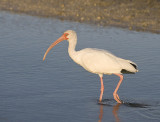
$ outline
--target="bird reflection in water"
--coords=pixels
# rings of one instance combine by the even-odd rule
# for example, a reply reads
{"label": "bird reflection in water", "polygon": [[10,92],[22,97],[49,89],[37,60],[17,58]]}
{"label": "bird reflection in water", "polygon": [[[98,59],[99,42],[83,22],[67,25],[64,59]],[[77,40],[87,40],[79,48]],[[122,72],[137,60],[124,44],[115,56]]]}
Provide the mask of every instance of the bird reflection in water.
{"label": "bird reflection in water", "polygon": [[113,107],[113,111],[112,112],[115,118],[116,122],[120,122],[120,120],[117,113],[118,113],[119,107],[119,106],[122,104],[118,103],[114,106]]}
{"label": "bird reflection in water", "polygon": [[[118,116],[118,111],[121,104],[119,103],[117,103],[117,104],[113,106],[113,111],[112,112],[115,118],[115,122],[120,122],[120,120]],[[103,114],[103,106],[105,105],[100,105],[100,111],[99,118],[98,122],[102,122]]]}
{"label": "bird reflection in water", "polygon": [[100,111],[99,118],[98,122],[101,122],[103,117],[103,105],[100,105]]}
{"label": "bird reflection in water", "polygon": [[129,107],[135,107],[142,108],[146,108],[150,106],[151,105],[143,103],[131,102],[124,102],[123,100],[123,104],[119,103],[118,103],[115,105],[113,105],[114,100],[110,99],[106,99],[101,102],[98,102],[99,105],[100,103],[100,109],[99,118],[98,122],[102,122],[103,114],[103,107],[106,106],[113,106],[113,111],[112,112],[114,116],[115,120],[115,122],[120,122],[120,120],[118,116],[118,112],[120,105],[123,105]]}

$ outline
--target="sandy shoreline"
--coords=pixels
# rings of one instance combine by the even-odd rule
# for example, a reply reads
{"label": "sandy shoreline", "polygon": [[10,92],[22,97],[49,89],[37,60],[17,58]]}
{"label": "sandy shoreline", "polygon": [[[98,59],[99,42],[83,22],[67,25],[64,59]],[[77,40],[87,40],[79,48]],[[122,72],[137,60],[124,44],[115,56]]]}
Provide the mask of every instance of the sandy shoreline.
{"label": "sandy shoreline", "polygon": [[23,13],[35,16],[48,17],[52,17],[64,20],[68,20],[82,22],[86,23],[99,25],[104,26],[116,26],[130,29],[131,30],[143,31],[147,31],[155,33],[160,33],[160,0],[120,0],[122,1],[116,0],[78,0],[80,1],[72,0],[20,0],[1,0],[0,3],[0,10],[7,11],[9,11],[19,13]]}

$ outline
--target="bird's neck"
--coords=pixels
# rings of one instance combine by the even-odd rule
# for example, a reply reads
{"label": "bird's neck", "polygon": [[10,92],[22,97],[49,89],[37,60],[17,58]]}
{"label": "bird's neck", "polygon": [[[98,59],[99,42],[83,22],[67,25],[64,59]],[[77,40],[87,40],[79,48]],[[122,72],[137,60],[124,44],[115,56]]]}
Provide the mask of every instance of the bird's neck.
{"label": "bird's neck", "polygon": [[76,54],[76,50],[75,50],[77,42],[77,36],[74,37],[69,40],[68,52],[70,57],[74,60]]}

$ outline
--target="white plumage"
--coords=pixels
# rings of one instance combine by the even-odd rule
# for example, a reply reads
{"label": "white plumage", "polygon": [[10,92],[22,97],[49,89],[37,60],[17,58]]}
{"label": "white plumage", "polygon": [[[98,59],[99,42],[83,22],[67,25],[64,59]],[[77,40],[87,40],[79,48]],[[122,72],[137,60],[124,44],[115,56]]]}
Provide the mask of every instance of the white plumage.
{"label": "white plumage", "polygon": [[79,51],[75,51],[75,49],[77,42],[77,37],[76,32],[72,30],[69,30],[65,32],[64,33],[58,40],[51,44],[51,45],[47,50],[43,58],[44,61],[47,54],[55,45],[64,40],[66,40],[69,42],[68,51],[69,55],[75,62],[83,67],[83,68],[92,73],[98,74],[100,76],[101,84],[101,92],[99,100],[100,102],[102,99],[104,87],[103,84],[103,74],[107,74],[109,75],[114,74],[120,77],[120,80],[118,85],[113,94],[114,98],[118,103],[122,103],[117,93],[119,87],[123,79],[122,73],[134,73],[138,72],[137,65],[133,62],[132,61],[123,59],[116,56],[105,50],[98,49],[94,48],[89,48],[83,49]]}
{"label": "white plumage", "polygon": [[77,55],[73,56],[73,57],[71,56],[72,59],[78,64],[79,64],[85,69],[90,72],[97,74],[106,74],[119,73],[121,74],[122,69],[125,69],[126,71],[134,73],[137,72],[137,68],[136,70],[131,63],[135,65],[137,65],[136,64],[128,60],[127,60],[117,57],[114,55],[105,50],[95,49],[89,48],[84,49],[79,51],[77,51]]}

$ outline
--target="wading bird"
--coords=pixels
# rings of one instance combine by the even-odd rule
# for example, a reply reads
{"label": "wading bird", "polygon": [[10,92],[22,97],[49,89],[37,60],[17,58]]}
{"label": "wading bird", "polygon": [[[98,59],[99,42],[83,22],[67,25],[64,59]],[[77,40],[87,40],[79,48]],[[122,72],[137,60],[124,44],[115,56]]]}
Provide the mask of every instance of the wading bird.
{"label": "wading bird", "polygon": [[118,90],[121,83],[122,83],[123,77],[122,73],[134,73],[138,72],[137,66],[134,62],[117,57],[109,52],[105,50],[90,48],[83,49],[79,51],[76,51],[75,49],[77,42],[77,35],[75,31],[71,30],[66,30],[63,35],[50,45],[46,52],[45,53],[43,58],[43,62],[45,60],[46,56],[51,49],[56,45],[61,42],[61,41],[66,40],[69,42],[68,51],[69,55],[73,60],[74,61],[88,71],[95,74],[98,74],[100,78],[101,86],[101,91],[99,99],[100,103],[102,101],[103,91],[104,91],[103,78],[103,74],[111,75],[112,74],[116,75],[120,77],[120,79],[115,90],[114,89],[113,95],[114,99],[119,103],[122,103],[117,93]]}

